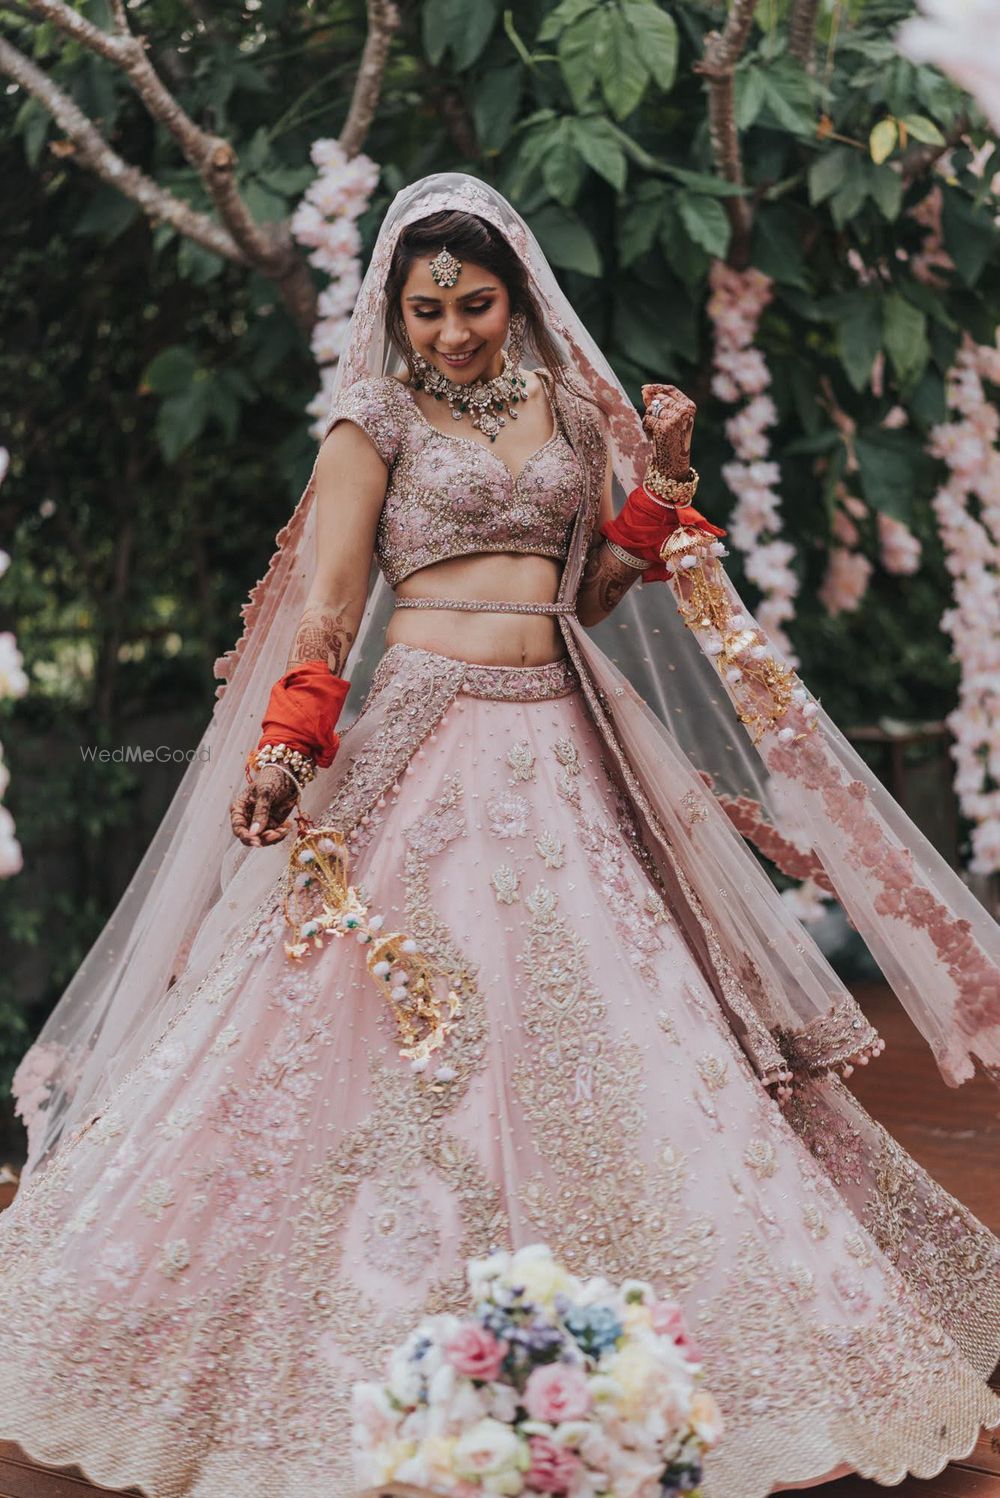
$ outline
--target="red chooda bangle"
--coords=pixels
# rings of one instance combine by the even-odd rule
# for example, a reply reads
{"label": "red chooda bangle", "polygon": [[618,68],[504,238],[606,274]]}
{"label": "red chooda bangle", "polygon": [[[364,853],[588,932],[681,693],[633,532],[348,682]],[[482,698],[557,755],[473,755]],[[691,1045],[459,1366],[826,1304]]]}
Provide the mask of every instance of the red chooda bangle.
{"label": "red chooda bangle", "polygon": [[273,686],[262,724],[262,733],[257,748],[272,744],[283,743],[311,757],[320,769],[331,765],[341,741],[334,730],[350,688],[348,681],[332,673],[325,661],[309,660],[291,667]]}
{"label": "red chooda bangle", "polygon": [[601,534],[637,556],[652,563],[642,574],[643,582],[669,580],[672,574],[663,563],[660,554],[663,544],[675,530],[683,526],[699,530],[713,538],[726,536],[726,530],[713,524],[691,505],[666,506],[651,499],[641,484],[630,493],[621,512],[610,521],[603,522],[599,528]]}

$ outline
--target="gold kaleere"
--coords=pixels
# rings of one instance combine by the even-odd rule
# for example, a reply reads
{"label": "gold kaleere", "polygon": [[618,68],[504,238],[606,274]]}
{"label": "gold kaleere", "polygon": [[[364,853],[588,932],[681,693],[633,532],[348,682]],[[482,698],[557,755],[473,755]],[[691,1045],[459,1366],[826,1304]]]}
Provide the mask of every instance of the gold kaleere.
{"label": "gold kaleere", "polygon": [[[366,959],[368,970],[392,1009],[399,1034],[401,1057],[420,1062],[441,1046],[462,1011],[458,993],[449,985],[447,973],[418,949],[417,942],[403,932],[383,933],[384,917],[369,912],[356,887],[349,882],[347,842],[337,828],[313,824],[301,811],[298,815],[299,830],[291,847],[283,888],[283,912],[293,940],[284,942],[286,957],[297,962],[311,950],[321,948],[327,936],[352,936],[368,948]],[[443,999],[439,991],[442,986],[447,990]]]}
{"label": "gold kaleere", "polygon": [[[678,526],[661,546],[660,557],[674,570],[680,613],[686,625],[694,631],[714,630],[719,640],[709,649],[718,670],[739,701],[738,712],[741,721],[750,729],[755,746],[766,732],[777,729],[781,742],[795,742],[816,729],[818,708],[795,673],[770,654],[762,630],[747,626],[746,620],[733,613],[719,557],[708,548],[722,543],[708,541],[705,533],[691,526]],[[777,725],[793,706],[799,708],[804,726],[801,732]]]}

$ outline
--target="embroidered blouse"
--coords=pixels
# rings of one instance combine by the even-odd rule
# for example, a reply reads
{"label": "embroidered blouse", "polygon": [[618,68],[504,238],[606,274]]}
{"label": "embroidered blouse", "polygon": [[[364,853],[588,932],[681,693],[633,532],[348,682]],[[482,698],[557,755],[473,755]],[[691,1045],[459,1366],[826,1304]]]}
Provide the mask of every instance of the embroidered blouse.
{"label": "embroidered blouse", "polygon": [[424,566],[450,557],[482,552],[528,553],[566,560],[572,524],[584,492],[584,472],[562,428],[555,402],[550,395],[554,432],[527,460],[517,476],[495,452],[473,438],[439,431],[424,416],[407,385],[389,375],[362,378],[341,393],[331,409],[327,432],[341,419],[351,420],[367,434],[390,471],[374,547],[378,564],[391,587]]}

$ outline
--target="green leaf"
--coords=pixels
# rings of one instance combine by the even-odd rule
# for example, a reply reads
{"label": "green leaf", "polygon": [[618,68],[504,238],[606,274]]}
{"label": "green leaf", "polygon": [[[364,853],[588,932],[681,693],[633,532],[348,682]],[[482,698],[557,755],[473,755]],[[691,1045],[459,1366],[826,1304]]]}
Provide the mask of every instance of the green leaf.
{"label": "green leaf", "polygon": [[14,130],[20,132],[24,145],[25,157],[32,168],[36,168],[52,123],[52,118],[39,101],[33,98],[27,98],[14,117]]}
{"label": "green leaf", "polygon": [[165,397],[175,395],[189,389],[195,378],[199,366],[196,354],[188,347],[174,345],[163,350],[148,364],[141,377],[141,385],[154,394]]}
{"label": "green leaf", "polygon": [[180,276],[198,286],[207,284],[221,273],[224,267],[223,258],[186,237],[182,237],[178,247],[177,267]]}
{"label": "green leaf", "polygon": [[477,138],[485,156],[496,156],[503,150],[510,138],[520,105],[524,72],[520,63],[516,62],[507,66],[494,69],[484,75],[471,93],[470,101]]}
{"label": "green leaf", "polygon": [[623,11],[636,40],[641,55],[656,87],[662,92],[668,92],[676,81],[678,54],[678,32],[673,17],[650,0],[623,0]]}
{"label": "green leaf", "polygon": [[724,258],[728,250],[731,231],[730,221],[724,209],[717,199],[682,191],[677,197],[677,208],[682,223],[692,241],[714,258]]}
{"label": "green leaf", "polygon": [[748,66],[738,70],[735,79],[735,115],[737,127],[741,130],[745,130],[755,123],[765,102],[766,94],[763,74],[761,70],[752,66]]}
{"label": "green leaf", "polygon": [[816,111],[807,74],[796,64],[789,65],[788,60],[782,58],[779,63],[773,64],[762,74],[766,106],[779,125],[795,135],[814,139],[816,130]]}
{"label": "green leaf", "polygon": [[616,220],[618,256],[621,267],[626,269],[652,249],[662,217],[665,195],[662,184],[646,180],[635,192],[631,192]]}
{"label": "green leaf", "polygon": [[688,288],[698,287],[704,280],[710,264],[710,257],[703,248],[692,239],[681,220],[676,201],[666,197],[663,206],[663,212],[659,235],[659,240],[668,263]]}
{"label": "green leaf", "polygon": [[885,430],[879,427],[867,427],[856,433],[855,446],[863,495],[872,507],[908,524],[912,523],[913,495],[921,492],[926,483],[930,468],[920,437],[906,432]]}
{"label": "green leaf", "polygon": [[852,387],[859,392],[868,388],[874,359],[882,346],[882,305],[877,293],[860,289],[859,291],[828,299],[824,303],[824,309],[831,318],[837,338],[839,357]]}
{"label": "green leaf", "polygon": [[727,181],[711,174],[693,171],[664,162],[662,169],[672,178],[700,194],[718,197],[743,196],[747,194],[748,188]]}
{"label": "green leaf", "polygon": [[848,169],[848,164],[853,162],[855,153],[850,148],[837,144],[816,157],[810,166],[807,177],[810,203],[815,205],[828,199],[843,185]]}
{"label": "green leaf", "polygon": [[422,27],[424,51],[429,61],[436,66],[440,64],[446,51],[450,49],[456,70],[461,71],[468,69],[481,54],[495,26],[497,15],[497,0],[475,0],[475,4],[469,4],[464,0],[425,0],[422,11]]}
{"label": "green leaf", "polygon": [[288,203],[285,197],[267,189],[257,180],[250,180],[243,185],[243,198],[257,223],[270,222],[281,222],[287,217]]}
{"label": "green leaf", "polygon": [[609,11],[598,59],[598,67],[603,96],[615,117],[620,120],[628,116],[640,103],[649,81],[650,73],[639,47],[637,40],[624,17],[618,11]]}
{"label": "green leaf", "polygon": [[809,286],[796,218],[791,212],[778,205],[761,207],[755,217],[750,262],[779,284],[795,286],[808,290]]}
{"label": "green leaf", "polygon": [[555,39],[566,28],[597,7],[598,0],[561,0],[543,21],[537,35],[538,42],[546,42]]}
{"label": "green leaf", "polygon": [[83,211],[72,227],[72,234],[80,236],[94,235],[108,245],[129,227],[139,215],[141,210],[133,200],[124,196],[113,187],[100,183],[95,186]]}
{"label": "green leaf", "polygon": [[868,161],[852,154],[844,175],[841,184],[830,200],[830,210],[835,226],[839,229],[843,228],[846,224],[862,206],[868,194],[869,181],[867,171]]}
{"label": "green leaf", "polygon": [[171,463],[201,435],[210,414],[209,403],[207,397],[207,382],[202,381],[192,385],[189,390],[168,399],[161,405],[156,424],[156,435],[165,460]]}
{"label": "green leaf", "polygon": [[935,368],[928,367],[914,389],[908,400],[908,407],[914,419],[926,432],[933,426],[944,422],[948,417],[944,378]]}
{"label": "green leaf", "polygon": [[884,337],[885,348],[898,379],[904,385],[915,382],[923,372],[930,356],[925,314],[893,289],[885,298]]}
{"label": "green leaf", "polygon": [[902,208],[904,193],[904,182],[901,174],[888,166],[878,166],[870,162],[867,165],[867,193],[874,200],[883,216],[888,222],[893,222],[897,219]]}
{"label": "green leaf", "polygon": [[934,122],[925,116],[914,114],[908,114],[901,117],[901,124],[905,126],[909,135],[919,142],[936,146],[944,146],[945,138]]}
{"label": "green leaf", "polygon": [[599,61],[608,25],[607,14],[601,10],[589,13],[562,33],[557,50],[561,72],[575,109],[579,111],[584,109],[599,75]]}
{"label": "green leaf", "polygon": [[529,217],[530,226],[536,235],[545,254],[558,267],[579,272],[587,276],[596,277],[601,275],[602,267],[597,245],[586,226],[573,214],[555,204],[543,207]]}
{"label": "green leaf", "polygon": [[541,158],[542,179],[550,195],[559,203],[568,208],[575,202],[581,188],[585,173],[585,166],[577,147],[572,128],[577,121],[569,119],[560,121],[553,138]]}
{"label": "green leaf", "polygon": [[586,163],[619,192],[624,188],[627,174],[627,162],[619,140],[608,121],[600,116],[578,117],[570,122],[572,143]]}
{"label": "green leaf", "polygon": [[613,317],[613,332],[615,344],[636,361],[651,370],[667,367],[670,363],[671,342],[667,328],[667,323],[651,294],[640,287],[629,287],[627,299],[618,300]]}
{"label": "green leaf", "polygon": [[494,29],[497,17],[497,0],[476,0],[473,4],[463,4],[461,8],[463,23],[457,34],[451,38],[451,47],[455,68],[460,72],[468,70],[483,52]]}
{"label": "green leaf", "polygon": [[996,247],[998,236],[990,215],[974,207],[962,191],[944,186],[942,223],[945,245],[965,283],[970,286],[976,283]]}
{"label": "green leaf", "polygon": [[899,138],[898,126],[895,119],[890,116],[879,121],[872,129],[869,136],[869,147],[872,160],[879,165],[886,161],[896,148]]}

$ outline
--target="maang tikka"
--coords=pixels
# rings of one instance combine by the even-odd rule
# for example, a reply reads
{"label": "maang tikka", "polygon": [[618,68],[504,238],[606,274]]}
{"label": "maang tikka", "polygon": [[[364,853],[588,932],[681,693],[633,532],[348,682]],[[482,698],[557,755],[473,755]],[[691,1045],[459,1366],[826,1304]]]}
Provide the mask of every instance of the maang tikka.
{"label": "maang tikka", "polygon": [[[518,415],[517,405],[526,398],[527,382],[520,370],[527,321],[524,313],[519,311],[511,316],[509,324],[509,348],[501,351],[503,363],[501,372],[492,379],[465,384],[454,381],[418,353],[406,334],[407,353],[413,370],[413,385],[430,393],[438,400],[445,399],[456,422],[469,414],[473,428],[484,432],[494,442],[508,415],[515,421]],[[454,284],[438,280],[433,268],[447,252],[443,249],[431,263],[431,271],[437,284]],[[461,269],[461,263],[448,254],[448,259]],[[453,276],[457,282],[458,270]]]}

